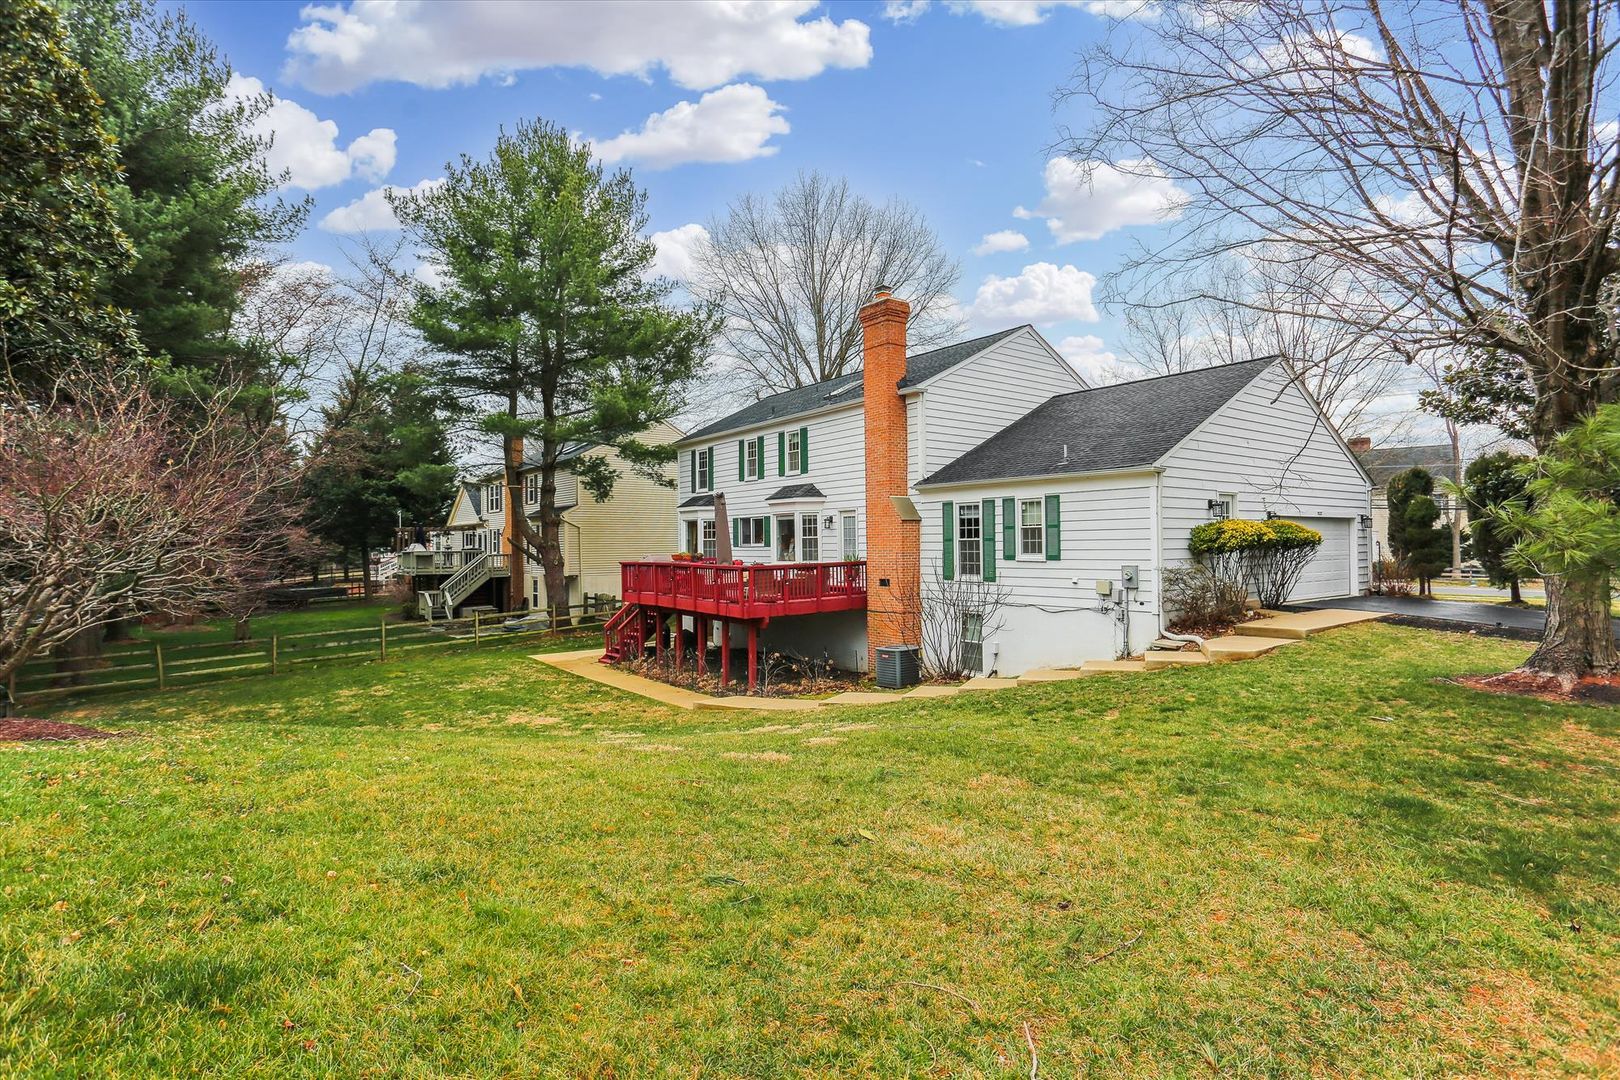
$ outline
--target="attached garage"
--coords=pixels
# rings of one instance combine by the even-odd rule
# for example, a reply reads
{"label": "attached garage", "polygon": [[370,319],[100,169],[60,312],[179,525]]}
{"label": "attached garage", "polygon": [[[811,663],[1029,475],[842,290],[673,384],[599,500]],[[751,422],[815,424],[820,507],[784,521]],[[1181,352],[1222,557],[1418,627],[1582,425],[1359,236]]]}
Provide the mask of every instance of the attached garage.
{"label": "attached garage", "polygon": [[1294,602],[1339,598],[1358,593],[1354,543],[1356,518],[1297,518],[1302,523],[1322,532],[1323,542],[1306,568],[1289,599]]}

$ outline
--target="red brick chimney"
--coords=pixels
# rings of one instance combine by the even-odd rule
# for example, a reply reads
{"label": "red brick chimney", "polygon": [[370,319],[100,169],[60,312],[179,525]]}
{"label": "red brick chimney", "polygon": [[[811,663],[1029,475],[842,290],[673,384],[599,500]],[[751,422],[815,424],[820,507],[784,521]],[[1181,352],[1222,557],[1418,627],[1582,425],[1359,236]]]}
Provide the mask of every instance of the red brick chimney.
{"label": "red brick chimney", "polygon": [[863,378],[866,484],[866,545],[868,602],[867,621],[869,670],[875,669],[875,649],[881,646],[904,644],[920,645],[920,522],[902,520],[891,497],[908,495],[908,446],[906,408],[896,386],[906,372],[906,327],[911,307],[880,284],[871,301],[858,312],[863,334]]}
{"label": "red brick chimney", "polygon": [[1356,436],[1347,440],[1347,445],[1352,452],[1358,454],[1364,453],[1370,450],[1373,444],[1371,438],[1366,436]]}

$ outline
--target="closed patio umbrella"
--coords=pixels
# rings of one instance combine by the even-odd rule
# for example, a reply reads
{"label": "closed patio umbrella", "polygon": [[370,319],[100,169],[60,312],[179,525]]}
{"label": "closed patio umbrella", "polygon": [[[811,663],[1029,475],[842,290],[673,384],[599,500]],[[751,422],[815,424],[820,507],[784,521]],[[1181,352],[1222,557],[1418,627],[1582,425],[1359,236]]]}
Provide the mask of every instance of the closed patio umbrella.
{"label": "closed patio umbrella", "polygon": [[730,530],[724,493],[718,493],[714,497],[716,540],[716,554],[717,562],[723,564],[730,563],[733,559]]}

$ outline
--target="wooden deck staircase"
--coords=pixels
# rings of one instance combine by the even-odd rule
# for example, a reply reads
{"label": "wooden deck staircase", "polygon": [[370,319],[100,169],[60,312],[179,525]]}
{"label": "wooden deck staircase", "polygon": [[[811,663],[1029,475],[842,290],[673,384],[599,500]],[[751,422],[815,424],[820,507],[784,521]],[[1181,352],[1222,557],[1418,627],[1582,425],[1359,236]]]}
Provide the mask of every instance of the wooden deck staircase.
{"label": "wooden deck staircase", "polygon": [[657,631],[657,616],[653,611],[638,604],[624,604],[604,626],[604,650],[601,663],[614,663],[627,658],[635,658],[641,656]]}
{"label": "wooden deck staircase", "polygon": [[419,609],[429,621],[436,617],[446,618],[481,586],[493,578],[506,578],[509,574],[508,557],[502,554],[482,553],[467,562],[461,569],[443,582],[437,590],[419,592]]}

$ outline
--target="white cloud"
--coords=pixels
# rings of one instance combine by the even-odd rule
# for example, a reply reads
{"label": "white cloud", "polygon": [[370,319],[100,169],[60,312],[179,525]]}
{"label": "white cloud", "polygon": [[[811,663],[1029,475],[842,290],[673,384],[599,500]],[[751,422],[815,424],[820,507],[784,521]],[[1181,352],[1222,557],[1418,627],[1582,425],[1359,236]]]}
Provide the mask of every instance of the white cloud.
{"label": "white cloud", "polygon": [[353,233],[399,229],[401,225],[387,199],[388,192],[419,194],[435,189],[445,183],[444,177],[424,180],[409,189],[391,185],[371,190],[360,198],[333,210],[324,216],[318,224],[321,229],[336,233]]}
{"label": "white cloud", "polygon": [[1186,194],[1150,162],[1141,159],[1123,160],[1116,164],[1059,157],[1048,161],[1044,171],[1045,199],[1032,210],[1017,206],[1013,216],[1023,219],[1044,218],[1054,238],[1061,243],[1097,239],[1114,230],[1128,226],[1159,223],[1179,217],[1186,203]]}
{"label": "white cloud", "polygon": [[662,67],[679,86],[705,90],[748,75],[767,80],[805,79],[831,68],[865,68],[872,56],[868,25],[855,19],[809,18],[817,0],[747,3],[730,0],[651,4],[630,0],[514,4],[498,0],[357,2],[314,4],[302,8],[302,23],[288,36],[287,77],[323,93],[348,92],[377,81],[400,81],[436,89],[546,67],[585,67],[605,75],[649,76]]}
{"label": "white cloud", "polygon": [[710,239],[707,230],[700,224],[690,223],[671,230],[654,232],[651,237],[658,250],[653,265],[654,272],[680,282],[690,281],[693,273],[696,251]]}
{"label": "white cloud", "polygon": [[[288,172],[285,186],[312,190],[336,184],[355,176],[377,182],[391,170],[396,160],[396,132],[387,128],[377,128],[351,141],[345,149],[338,146],[339,127],[333,120],[321,120],[316,114],[289,99],[276,97],[268,110],[255,121],[253,133],[273,140],[265,160],[272,173]],[[226,87],[226,96],[239,100],[265,93],[265,86],[259,79],[234,73]]]}
{"label": "white cloud", "polygon": [[1051,263],[1041,262],[1026,266],[1016,277],[987,276],[981,284],[969,309],[970,319],[979,324],[1008,321],[1047,324],[1070,320],[1096,322],[1100,318],[1091,297],[1096,281],[1095,276],[1071,265],[1057,266]]}
{"label": "white cloud", "polygon": [[650,115],[639,131],[628,131],[594,145],[600,160],[610,163],[631,159],[655,169],[691,163],[727,163],[774,155],[779,147],[766,144],[772,136],[790,132],[789,123],[779,114],[783,107],[758,86],[742,82],[703,94],[697,103],[683,101],[662,112]]}
{"label": "white cloud", "polygon": [[950,0],[949,7],[956,13],[973,13],[993,24],[1004,26],[1029,26],[1041,23],[1057,8],[1077,8],[1094,15],[1115,19],[1148,19],[1154,16],[1153,6],[1163,0]]}
{"label": "white cloud", "polygon": [[915,21],[923,15],[930,6],[930,0],[885,0],[883,12],[883,17],[891,22],[900,23],[910,23]]}
{"label": "white cloud", "polygon": [[1028,237],[1015,230],[1001,230],[984,235],[980,243],[972,249],[974,254],[981,256],[998,253],[1015,252],[1025,250],[1029,247]]}
{"label": "white cloud", "polygon": [[1064,337],[1055,348],[1089,382],[1095,385],[1113,378],[1119,362],[1118,357],[1106,348],[1102,339],[1095,335],[1079,335]]}

